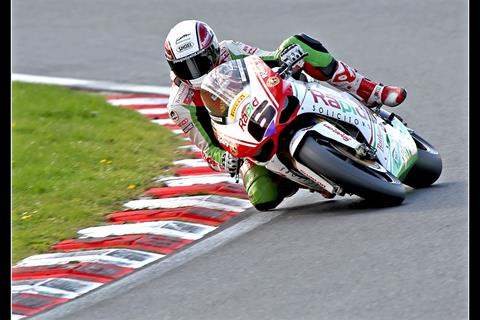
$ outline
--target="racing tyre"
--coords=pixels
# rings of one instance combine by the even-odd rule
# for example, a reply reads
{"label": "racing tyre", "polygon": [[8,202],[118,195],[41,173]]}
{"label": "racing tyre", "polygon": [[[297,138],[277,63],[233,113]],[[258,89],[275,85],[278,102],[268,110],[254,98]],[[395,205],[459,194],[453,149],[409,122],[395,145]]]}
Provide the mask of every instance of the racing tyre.
{"label": "racing tyre", "polygon": [[442,161],[440,156],[433,146],[413,131],[411,135],[417,145],[417,149],[418,158],[413,166],[407,174],[403,181],[403,183],[413,188],[420,188],[427,187],[434,183],[439,177],[442,171]]}
{"label": "racing tyre", "polygon": [[391,206],[401,204],[405,198],[406,194],[404,186],[397,178],[386,171],[380,172],[352,160],[341,153],[335,148],[319,139],[313,136],[307,136],[297,150],[294,157],[300,162],[316,173],[334,182],[343,188],[345,192],[355,194],[367,200],[372,200],[374,203],[385,206]]}

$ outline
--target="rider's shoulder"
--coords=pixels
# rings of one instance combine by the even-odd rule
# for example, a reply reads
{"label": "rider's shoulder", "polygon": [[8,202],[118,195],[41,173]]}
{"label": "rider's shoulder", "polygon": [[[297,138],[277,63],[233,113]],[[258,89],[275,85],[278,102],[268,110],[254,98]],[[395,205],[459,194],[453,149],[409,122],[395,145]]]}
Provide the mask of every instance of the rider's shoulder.
{"label": "rider's shoulder", "polygon": [[176,79],[172,83],[167,108],[172,108],[177,106],[181,106],[186,104],[190,104],[193,95],[195,90],[189,86],[185,83]]}
{"label": "rider's shoulder", "polygon": [[220,42],[220,46],[221,48],[223,47],[228,49],[229,48],[234,48],[243,47],[245,44],[239,41],[233,40],[223,40]]}

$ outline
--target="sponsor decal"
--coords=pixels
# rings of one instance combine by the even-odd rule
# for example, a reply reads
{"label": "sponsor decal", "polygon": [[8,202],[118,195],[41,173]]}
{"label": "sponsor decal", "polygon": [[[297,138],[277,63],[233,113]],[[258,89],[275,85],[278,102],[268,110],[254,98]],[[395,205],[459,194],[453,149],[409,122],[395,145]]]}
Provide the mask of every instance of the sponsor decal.
{"label": "sponsor decal", "polygon": [[267,86],[269,87],[273,87],[279,84],[280,82],[279,78],[275,76],[271,76],[273,77],[268,78],[266,82]]}
{"label": "sponsor decal", "polygon": [[[178,88],[179,91],[176,93],[173,104],[190,104],[192,95],[190,91],[192,91],[188,86],[182,83]],[[190,97],[190,101],[189,99]]]}
{"label": "sponsor decal", "polygon": [[327,187],[322,181],[312,175],[310,175],[306,170],[299,168],[300,172],[312,181],[318,184],[321,188],[326,189]]}
{"label": "sponsor decal", "polygon": [[187,42],[187,43],[180,45],[176,48],[177,53],[178,52],[182,52],[189,49],[193,47],[195,45],[191,42]]}
{"label": "sponsor decal", "polygon": [[185,34],[180,37],[176,39],[176,44],[178,44],[183,41],[188,40],[188,37],[191,35],[189,34]]}
{"label": "sponsor decal", "polygon": [[236,143],[232,143],[230,146],[230,152],[233,156],[237,157],[235,156],[238,156],[238,145]]}
{"label": "sponsor decal", "polygon": [[329,129],[333,132],[341,137],[344,141],[348,141],[352,139],[346,134],[342,132],[335,127],[330,125],[329,123],[325,123],[325,125],[324,126]]}
{"label": "sponsor decal", "polygon": [[332,110],[323,106],[312,105],[313,111],[316,111],[317,107],[319,113],[331,117],[350,123],[357,125],[361,124],[365,127],[369,127],[369,122],[365,122],[364,120],[369,120],[367,113],[360,106],[347,104],[346,102],[336,100],[332,95],[326,95],[321,92],[312,89],[309,91],[313,98],[315,103],[323,102],[324,105],[338,110],[339,111]]}
{"label": "sponsor decal", "polygon": [[188,91],[183,101],[184,104],[190,105],[192,103],[194,94],[194,90],[192,90],[189,88],[188,87]]}
{"label": "sponsor decal", "polygon": [[179,117],[176,111],[170,111],[170,113],[169,114],[171,119],[176,122],[178,121]]}
{"label": "sponsor decal", "polygon": [[224,123],[224,119],[222,117],[218,117],[211,114],[210,113],[210,117],[216,122],[222,124]]}
{"label": "sponsor decal", "polygon": [[245,99],[248,95],[246,92],[242,92],[233,103],[230,111],[229,116],[232,119],[236,118],[235,117],[236,112],[239,106]]}
{"label": "sponsor decal", "polygon": [[226,62],[230,56],[228,50],[226,50],[226,49],[222,47],[221,50],[220,57],[219,62],[220,60],[220,63]]}
{"label": "sponsor decal", "polygon": [[248,46],[250,45],[244,45],[243,47],[243,51],[250,55],[256,54],[255,53],[258,49],[259,48]]}
{"label": "sponsor decal", "polygon": [[260,75],[262,78],[266,78],[268,76],[269,70],[265,63],[261,60],[253,60],[253,66],[257,71]]}
{"label": "sponsor decal", "polygon": [[[254,109],[260,105],[260,103],[256,97],[254,97],[253,101],[245,106],[241,116],[239,120],[239,125],[242,129],[242,131],[250,118]],[[266,104],[267,102],[265,99],[262,103],[262,104]]]}
{"label": "sponsor decal", "polygon": [[182,130],[184,133],[188,133],[194,126],[192,122],[187,118],[186,118],[182,120],[178,125]]}
{"label": "sponsor decal", "polygon": [[376,148],[382,151],[383,153],[384,151],[384,142],[383,137],[380,130],[377,130],[377,144]]}
{"label": "sponsor decal", "polygon": [[[231,151],[229,152],[232,153],[232,155],[237,156],[238,154],[238,145],[235,141],[228,137],[224,135],[217,133],[219,132],[215,129],[214,128],[215,133],[215,137],[216,136],[219,143],[224,146]],[[234,154],[231,152],[235,152],[237,154]]]}

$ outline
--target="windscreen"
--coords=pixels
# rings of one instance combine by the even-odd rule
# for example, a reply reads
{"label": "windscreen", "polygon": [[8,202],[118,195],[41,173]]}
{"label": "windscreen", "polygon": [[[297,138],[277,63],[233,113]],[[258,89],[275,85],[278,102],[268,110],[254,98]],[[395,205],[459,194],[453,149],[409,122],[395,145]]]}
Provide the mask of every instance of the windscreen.
{"label": "windscreen", "polygon": [[229,106],[234,99],[244,88],[248,83],[248,73],[243,59],[239,60],[235,60],[223,63],[211,71],[204,79],[201,86],[201,97],[205,106],[209,111],[214,120],[218,121],[217,117],[223,119],[227,117]]}

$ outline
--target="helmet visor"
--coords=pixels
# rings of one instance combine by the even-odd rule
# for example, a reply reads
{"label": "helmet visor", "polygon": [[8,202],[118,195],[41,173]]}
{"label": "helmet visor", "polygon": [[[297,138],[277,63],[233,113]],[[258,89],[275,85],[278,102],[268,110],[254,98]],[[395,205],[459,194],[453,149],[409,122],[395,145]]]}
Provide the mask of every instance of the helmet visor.
{"label": "helmet visor", "polygon": [[171,70],[181,79],[186,80],[190,80],[198,78],[208,73],[212,69],[214,65],[217,61],[218,56],[218,52],[215,47],[211,45],[199,54],[177,62],[168,60]]}

